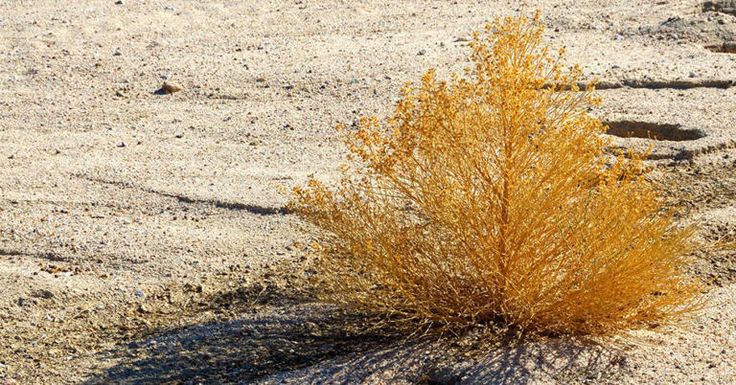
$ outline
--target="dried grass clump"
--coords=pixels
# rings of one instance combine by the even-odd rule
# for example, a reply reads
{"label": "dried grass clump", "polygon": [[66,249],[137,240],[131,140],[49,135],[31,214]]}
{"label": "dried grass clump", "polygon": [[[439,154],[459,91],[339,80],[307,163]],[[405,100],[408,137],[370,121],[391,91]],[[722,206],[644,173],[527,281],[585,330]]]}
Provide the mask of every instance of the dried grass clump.
{"label": "dried grass clump", "polygon": [[585,111],[598,102],[589,90],[579,91],[580,69],[563,69],[559,57],[542,44],[543,27],[537,18],[508,18],[489,25],[471,41],[471,67],[465,76],[453,75],[449,82],[438,80],[433,69],[426,72],[419,87],[406,86],[394,114],[384,126],[375,118],[364,118],[357,131],[345,134],[352,160],[335,192],[313,179],[303,188],[295,188],[291,209],[323,230],[317,260],[318,276],[329,299],[365,310],[378,311],[452,326],[492,321],[534,332],[574,334],[607,334],[616,330],[670,320],[692,308],[699,287],[682,273],[692,231],[676,229],[649,182],[644,178],[641,158],[607,157],[603,124]]}

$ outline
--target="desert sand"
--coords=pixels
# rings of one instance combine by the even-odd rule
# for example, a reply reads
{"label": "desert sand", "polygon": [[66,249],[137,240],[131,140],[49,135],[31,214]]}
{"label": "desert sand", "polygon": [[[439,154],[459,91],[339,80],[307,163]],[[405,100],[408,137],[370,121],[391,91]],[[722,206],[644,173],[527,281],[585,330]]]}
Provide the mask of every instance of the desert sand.
{"label": "desert sand", "polygon": [[[389,113],[404,82],[416,80],[430,66],[443,75],[463,68],[469,34],[495,17],[541,10],[550,45],[567,48],[569,63],[579,63],[590,78],[598,78],[603,105],[591,112],[610,124],[618,146],[640,149],[652,146],[652,177],[663,183],[665,198],[683,210],[682,223],[695,223],[704,241],[736,241],[736,125],[736,3],[729,1],[650,0],[576,1],[273,1],[93,0],[73,2],[3,0],[0,9],[0,384],[217,383],[354,383],[377,384],[606,383],[736,383],[736,251],[701,249],[692,270],[708,282],[704,309],[679,325],[637,331],[600,343],[563,338],[511,344],[477,330],[460,336],[410,340],[363,328],[355,316],[311,299],[297,285],[310,236],[298,219],[283,209],[287,199],[278,189],[303,183],[309,174],[333,181],[345,154],[335,124],[350,124],[362,115]],[[174,94],[157,92],[165,80],[183,88]]]}

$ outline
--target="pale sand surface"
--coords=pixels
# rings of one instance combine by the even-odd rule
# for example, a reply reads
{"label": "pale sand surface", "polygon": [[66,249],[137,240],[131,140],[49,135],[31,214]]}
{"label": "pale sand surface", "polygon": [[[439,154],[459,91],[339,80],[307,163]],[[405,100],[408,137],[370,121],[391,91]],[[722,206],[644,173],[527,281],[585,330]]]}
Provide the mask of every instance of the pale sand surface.
{"label": "pale sand surface", "polygon": [[[621,348],[562,340],[529,343],[514,347],[471,335],[456,340],[405,342],[358,331],[349,317],[295,295],[282,277],[262,276],[276,265],[298,265],[310,236],[301,232],[298,219],[281,211],[286,199],[277,190],[300,183],[310,174],[333,180],[344,153],[334,127],[337,122],[350,123],[363,114],[388,114],[403,82],[414,80],[430,65],[444,73],[462,68],[467,35],[495,17],[540,6],[551,44],[566,47],[571,61],[580,63],[586,74],[600,79],[604,104],[592,113],[616,125],[658,133],[656,138],[616,139],[621,146],[653,149],[655,176],[666,183],[668,197],[689,209],[685,220],[702,225],[702,238],[736,240],[736,91],[736,55],[705,49],[736,38],[736,16],[706,11],[695,1],[545,1],[523,3],[507,1],[191,1],[95,0],[74,2],[0,0],[0,332],[0,383],[354,383],[736,383],[736,251],[700,251],[695,271],[710,280],[707,308],[684,326],[637,332]],[[185,88],[174,95],[154,95],[166,78]]]}

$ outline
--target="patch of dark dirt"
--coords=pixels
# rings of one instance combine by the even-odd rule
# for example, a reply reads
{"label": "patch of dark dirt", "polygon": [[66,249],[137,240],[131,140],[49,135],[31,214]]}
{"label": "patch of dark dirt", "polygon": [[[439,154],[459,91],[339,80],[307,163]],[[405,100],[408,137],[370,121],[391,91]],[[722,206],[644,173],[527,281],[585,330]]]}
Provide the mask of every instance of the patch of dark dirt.
{"label": "patch of dark dirt", "polygon": [[736,250],[701,250],[695,253],[695,262],[690,268],[690,272],[703,279],[706,284],[721,287],[731,284],[736,283]]}
{"label": "patch of dark dirt", "polygon": [[[700,162],[674,162],[668,165],[664,165],[651,176],[658,185],[669,205],[681,209],[684,216],[711,209],[730,205],[736,197],[736,158],[725,151],[718,161]],[[713,154],[714,158],[718,154]]]}
{"label": "patch of dark dirt", "polygon": [[648,122],[624,120],[622,121],[610,121],[605,123],[608,127],[607,134],[624,138],[641,138],[662,141],[690,141],[699,139],[706,136],[704,132],[700,130],[683,128],[680,124],[672,124]]}
{"label": "patch of dark dirt", "polygon": [[[709,220],[696,222],[705,245],[695,252],[695,261],[690,271],[712,285],[721,286],[736,282],[736,221],[723,219],[731,217],[732,203],[736,198],[736,160],[732,159],[730,152],[725,152],[715,161],[692,163],[677,163],[664,167],[654,174],[655,182],[660,186],[668,205],[679,210],[677,215],[683,218],[698,218],[702,213],[709,212]],[[713,210],[724,212],[722,220],[713,217]]]}
{"label": "patch of dark dirt", "polygon": [[705,1],[702,5],[702,12],[717,12],[731,15],[736,17],[736,1],[732,0],[716,0],[712,1]]}
{"label": "patch of dark dirt", "polygon": [[708,11],[694,15],[680,16],[671,17],[655,27],[645,27],[641,28],[640,33],[647,35],[651,35],[663,40],[686,41],[701,43],[706,47],[721,47],[732,42],[736,41],[736,16],[719,12]]}
{"label": "patch of dark dirt", "polygon": [[[696,252],[696,262],[692,268],[693,272],[705,279],[707,283],[721,287],[725,285],[736,283],[736,219],[729,221],[715,218],[700,225],[700,230],[707,245]],[[736,214],[736,210],[726,211],[727,215]]]}
{"label": "patch of dark dirt", "polygon": [[724,42],[720,44],[710,45],[706,46],[705,49],[706,48],[713,52],[722,53],[729,53],[731,54],[736,53],[736,41],[727,41],[729,42]]}

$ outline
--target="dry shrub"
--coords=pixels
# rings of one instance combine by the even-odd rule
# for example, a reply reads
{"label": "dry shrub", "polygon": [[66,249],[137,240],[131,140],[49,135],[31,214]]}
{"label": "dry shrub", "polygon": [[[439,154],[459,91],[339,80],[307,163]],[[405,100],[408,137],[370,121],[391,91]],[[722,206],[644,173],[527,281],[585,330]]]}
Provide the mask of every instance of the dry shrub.
{"label": "dry shrub", "polygon": [[364,118],[355,133],[342,127],[351,156],[339,185],[334,191],[315,179],[295,190],[290,208],[322,230],[316,261],[320,282],[331,300],[351,306],[451,326],[492,321],[530,331],[547,333],[606,334],[620,329],[661,323],[692,309],[699,287],[682,273],[692,231],[677,229],[644,175],[641,155],[628,159],[606,155],[605,127],[585,111],[598,103],[591,90],[579,91],[580,69],[565,69],[560,63],[563,52],[553,54],[542,42],[543,29],[538,16],[534,18],[506,18],[489,25],[470,42],[472,65],[464,76],[455,74],[449,81],[438,80],[433,70],[427,71],[418,87],[407,85],[392,117],[384,125],[375,118]]}

